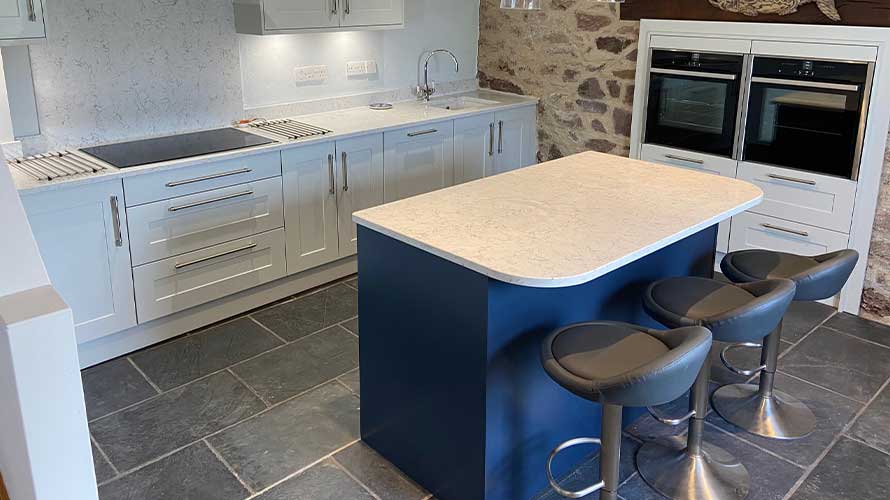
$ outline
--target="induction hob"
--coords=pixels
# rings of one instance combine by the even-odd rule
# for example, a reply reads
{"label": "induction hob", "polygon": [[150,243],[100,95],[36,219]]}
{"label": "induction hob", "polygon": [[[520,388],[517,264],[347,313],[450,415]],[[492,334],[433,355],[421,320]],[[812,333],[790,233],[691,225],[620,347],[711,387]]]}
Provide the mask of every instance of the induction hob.
{"label": "induction hob", "polygon": [[125,142],[79,149],[83,152],[121,169],[143,165],[192,157],[276,143],[277,141],[232,128],[211,130],[129,142]]}

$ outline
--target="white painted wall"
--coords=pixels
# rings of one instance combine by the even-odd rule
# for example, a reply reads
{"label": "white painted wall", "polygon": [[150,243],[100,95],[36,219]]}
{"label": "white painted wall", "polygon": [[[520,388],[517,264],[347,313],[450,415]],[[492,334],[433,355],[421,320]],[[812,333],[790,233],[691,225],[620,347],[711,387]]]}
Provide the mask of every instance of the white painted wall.
{"label": "white painted wall", "polygon": [[[433,78],[440,81],[471,79],[476,77],[479,21],[479,0],[409,0],[406,4],[406,28],[401,30],[264,36],[239,35],[245,107],[250,108],[345,95],[377,90],[410,88],[417,84],[418,58],[425,49],[447,48],[456,53],[462,65],[460,73],[455,74],[450,59],[436,59],[431,65]],[[322,83],[296,84],[293,71],[296,66],[328,64],[329,80]],[[347,78],[345,73],[347,61],[374,59],[378,64],[377,76]]]}

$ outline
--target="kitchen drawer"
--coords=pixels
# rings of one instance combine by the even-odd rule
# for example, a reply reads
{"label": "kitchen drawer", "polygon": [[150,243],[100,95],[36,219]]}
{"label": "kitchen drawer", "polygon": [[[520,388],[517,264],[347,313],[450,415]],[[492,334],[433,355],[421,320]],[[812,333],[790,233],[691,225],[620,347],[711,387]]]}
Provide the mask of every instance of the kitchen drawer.
{"label": "kitchen drawer", "polygon": [[845,234],[779,219],[750,212],[745,212],[734,217],[732,221],[732,228],[730,240],[730,251],[759,248],[803,255],[817,255],[847,248],[849,236]]}
{"label": "kitchen drawer", "polygon": [[[732,159],[650,144],[643,144],[641,151],[641,160],[672,166],[690,169],[732,178],[736,177],[737,161]],[[718,225],[717,250],[724,253],[728,251],[731,221],[727,220]]]}
{"label": "kitchen drawer", "polygon": [[274,177],[253,182],[152,203],[129,208],[127,212],[131,237],[131,252],[134,265],[140,265],[283,227],[282,177]]}
{"label": "kitchen drawer", "polygon": [[257,235],[229,242],[205,249],[133,268],[137,315],[141,324],[180,311],[246,290],[283,277],[286,273],[285,248],[285,236],[282,228]]}
{"label": "kitchen drawer", "polygon": [[843,233],[849,233],[852,219],[857,183],[851,180],[748,162],[741,162],[738,171],[738,178],[755,184],[764,191],[764,200],[753,211],[762,214]]}
{"label": "kitchen drawer", "polygon": [[281,175],[281,157],[279,151],[247,156],[238,158],[149,174],[124,178],[124,187],[127,207],[129,207],[239,184]]}

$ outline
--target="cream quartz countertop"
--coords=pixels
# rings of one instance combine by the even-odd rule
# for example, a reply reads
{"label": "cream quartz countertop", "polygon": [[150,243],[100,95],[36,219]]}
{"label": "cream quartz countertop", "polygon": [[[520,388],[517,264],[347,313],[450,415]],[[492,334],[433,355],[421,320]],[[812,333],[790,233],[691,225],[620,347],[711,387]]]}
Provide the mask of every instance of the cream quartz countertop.
{"label": "cream quartz countertop", "polygon": [[[282,150],[373,133],[378,133],[442,121],[534,105],[539,101],[535,98],[487,90],[439,96],[433,101],[467,97],[495,101],[499,104],[455,110],[441,109],[416,100],[395,103],[391,110],[379,111],[371,110],[367,106],[291,117],[296,120],[330,130],[330,134],[297,141],[284,142],[185,159],[151,164],[124,169],[119,169],[107,164],[108,170],[101,173],[73,176],[53,181],[39,181],[15,168],[10,168],[16,188],[23,194],[69,187],[76,185],[99,182],[181,168]],[[279,140],[278,136],[269,135],[257,130],[243,129],[261,136]],[[67,148],[73,151],[80,145]]]}
{"label": "cream quartz countertop", "polygon": [[548,288],[565,287],[586,283],[752,207],[762,200],[763,192],[752,184],[736,179],[594,152],[588,152],[410,198],[355,213],[354,222],[500,281],[526,286]]}

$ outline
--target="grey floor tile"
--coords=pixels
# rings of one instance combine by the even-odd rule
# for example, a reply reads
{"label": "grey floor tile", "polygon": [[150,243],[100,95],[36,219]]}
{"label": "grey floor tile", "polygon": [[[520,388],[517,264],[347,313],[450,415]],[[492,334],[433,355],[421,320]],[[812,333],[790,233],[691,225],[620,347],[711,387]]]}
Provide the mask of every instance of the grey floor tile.
{"label": "grey floor tile", "polygon": [[283,338],[289,341],[293,341],[358,315],[357,304],[357,290],[344,284],[339,284],[334,286],[280,305],[254,313],[252,316]]}
{"label": "grey floor tile", "polygon": [[840,313],[826,322],[826,326],[851,335],[881,344],[886,346],[890,346],[890,326],[881,324],[876,322],[846,313]]}
{"label": "grey floor tile", "polygon": [[[733,372],[724,366],[720,357],[720,352],[729,344],[721,342],[714,342],[710,355],[710,359],[712,364],[711,375],[711,380],[720,384],[743,383],[750,377],[738,374]],[[755,348],[736,348],[727,352],[727,360],[737,368],[744,370],[751,370],[760,367],[761,349]],[[780,343],[780,355],[789,349],[793,344],[783,341]]]}
{"label": "grey floor tile", "polygon": [[202,441],[193,445],[101,487],[98,492],[101,500],[241,500],[250,494],[214,455]]}
{"label": "grey floor tile", "polygon": [[297,476],[288,480],[273,488],[256,498],[256,500],[373,500],[372,496],[342,470],[329,460],[325,460]]}
{"label": "grey floor tile", "polygon": [[808,466],[818,458],[861,408],[862,405],[813,385],[787,376],[779,372],[776,377],[776,388],[800,399],[812,410],[816,417],[816,428],[813,433],[803,439],[793,440],[776,440],[764,438],[747,433],[723,420],[716,412],[710,414],[707,421],[750,442],[775,453],[799,465]]}
{"label": "grey floor tile", "polygon": [[[597,453],[559,481],[562,488],[575,491],[584,489],[600,480],[600,457]],[[640,444],[634,440],[624,436],[622,441],[619,471],[619,479],[622,484],[636,473],[635,456]],[[536,500],[563,500],[562,496],[550,489],[536,498]],[[599,494],[595,493],[583,498],[593,500],[599,498]]]}
{"label": "grey floor tile", "polygon": [[131,356],[134,361],[147,376],[163,390],[168,390],[214,372],[283,344],[280,340],[249,318],[245,317],[207,329]]}
{"label": "grey floor tile", "polygon": [[[626,432],[641,441],[645,441],[663,437],[683,435],[687,432],[688,422],[677,426],[670,426],[661,423],[648,414],[645,414],[632,424],[626,428]],[[679,418],[685,416],[689,411],[689,391],[673,402],[658,406],[654,409],[661,415],[668,418]],[[719,387],[718,383],[711,382],[709,388],[710,394]]]}
{"label": "grey floor tile", "polygon": [[357,439],[359,435],[359,399],[344,387],[336,383],[331,383],[274,408],[265,413],[218,434],[209,439],[212,446],[219,451],[240,477],[256,490],[261,490]]}
{"label": "grey floor tile", "polygon": [[783,324],[782,339],[794,343],[798,341],[837,311],[836,309],[821,303],[809,301],[802,302],[793,302],[784,316]]}
{"label": "grey floor tile", "polygon": [[844,499],[867,500],[886,500],[890,495],[890,456],[850,439],[842,438],[816,467],[792,497],[792,500],[829,500]]}
{"label": "grey floor tile", "polygon": [[360,318],[356,317],[342,324],[345,328],[356,335],[359,335],[359,319]]}
{"label": "grey floor tile", "polygon": [[352,390],[352,391],[358,395],[360,395],[360,370],[355,370],[339,377],[339,380]]}
{"label": "grey floor tile", "polygon": [[[805,470],[785,461],[763,452],[755,447],[722,432],[710,426],[706,426],[705,437],[706,441],[727,451],[735,456],[748,470],[750,477],[750,492],[748,498],[759,500],[781,500],[791,489],[796,482],[803,474]],[[658,499],[662,498],[644,482],[638,474],[619,489],[619,495],[626,499],[641,500]]]}
{"label": "grey floor tile", "polygon": [[166,393],[129,409],[92,422],[90,427],[94,437],[116,467],[122,471],[128,470],[237,422],[266,408],[264,404],[229,373],[222,372]]}
{"label": "grey floor tile", "polygon": [[867,402],[890,376],[890,350],[826,328],[819,328],[794,347],[780,362],[780,370],[795,376],[830,389],[862,402]]}
{"label": "grey floor tile", "polygon": [[119,358],[82,371],[82,380],[88,419],[95,419],[157,395],[156,391],[126,358]]}
{"label": "grey floor tile", "polygon": [[117,475],[107,460],[102,455],[93,443],[91,444],[93,460],[97,483],[101,483],[110,479]]}
{"label": "grey floor tile", "polygon": [[858,419],[848,433],[857,439],[885,452],[890,454],[890,388],[885,388],[868,407]]}
{"label": "grey floor tile", "polygon": [[357,290],[359,281],[358,277],[353,278],[347,281],[346,282],[347,285]]}
{"label": "grey floor tile", "polygon": [[420,500],[426,497],[428,493],[406,476],[398,469],[361,441],[334,455],[334,459],[363,484],[376,494],[382,500]]}
{"label": "grey floor tile", "polygon": [[231,369],[266,400],[274,404],[312,388],[356,368],[358,364],[358,339],[339,326],[334,326],[317,334],[300,340],[236,366]]}

